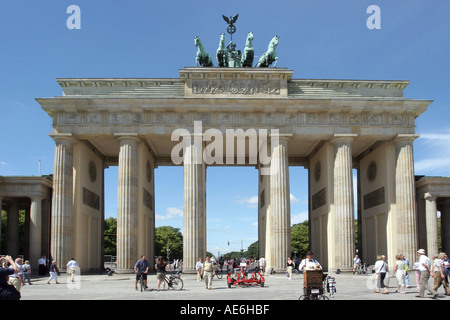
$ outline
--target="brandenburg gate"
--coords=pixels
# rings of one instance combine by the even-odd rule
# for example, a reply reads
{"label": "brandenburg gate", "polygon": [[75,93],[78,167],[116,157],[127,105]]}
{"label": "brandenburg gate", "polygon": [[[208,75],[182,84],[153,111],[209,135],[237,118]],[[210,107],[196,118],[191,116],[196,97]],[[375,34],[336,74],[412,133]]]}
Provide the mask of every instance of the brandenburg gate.
{"label": "brandenburg gate", "polygon": [[[321,264],[330,270],[352,270],[355,251],[355,215],[359,221],[359,249],[368,261],[374,261],[377,254],[386,253],[391,262],[397,253],[403,253],[412,260],[418,247],[418,226],[413,157],[413,142],[418,136],[415,132],[415,119],[426,110],[431,101],[404,98],[403,92],[409,82],[397,81],[292,79],[294,71],[283,68],[191,67],[179,70],[179,78],[132,78],[57,79],[63,91],[61,96],[36,99],[53,120],[52,137],[55,143],[53,187],[51,256],[63,267],[74,255],[83,271],[97,270],[101,267],[104,209],[104,168],[118,165],[117,234],[117,254],[118,272],[131,272],[139,255],[154,257],[155,202],[155,169],[160,166],[180,165],[184,168],[183,248],[184,272],[193,271],[198,258],[206,255],[206,168],[215,165],[241,165],[252,166],[259,171],[258,235],[260,255],[264,255],[270,268],[283,271],[290,253],[290,181],[298,178],[289,174],[289,166],[303,166],[308,169],[310,241],[312,250]],[[353,169],[357,170],[358,183],[357,202],[353,194]],[[194,154],[200,154],[200,161],[192,161]]]}

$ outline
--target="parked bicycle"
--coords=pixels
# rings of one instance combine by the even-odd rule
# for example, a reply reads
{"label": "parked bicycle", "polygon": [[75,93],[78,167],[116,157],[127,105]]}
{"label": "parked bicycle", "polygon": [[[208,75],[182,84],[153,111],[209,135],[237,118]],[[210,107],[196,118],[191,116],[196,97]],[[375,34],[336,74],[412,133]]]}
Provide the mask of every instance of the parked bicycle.
{"label": "parked bicycle", "polygon": [[356,268],[355,273],[361,275],[367,275],[368,273],[368,267],[366,263],[363,263],[361,264]]}
{"label": "parked bicycle", "polygon": [[168,276],[166,272],[165,281],[167,283],[168,287],[174,290],[182,290],[182,289],[184,285],[183,281],[180,276],[180,271],[175,271],[177,272],[171,272]]}

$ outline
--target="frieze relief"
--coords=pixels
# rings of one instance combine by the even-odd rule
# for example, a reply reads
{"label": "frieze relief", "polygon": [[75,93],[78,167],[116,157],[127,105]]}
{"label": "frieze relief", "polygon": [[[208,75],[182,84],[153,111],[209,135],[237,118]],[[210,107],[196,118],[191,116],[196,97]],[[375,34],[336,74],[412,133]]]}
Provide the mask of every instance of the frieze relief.
{"label": "frieze relief", "polygon": [[86,125],[90,126],[113,125],[189,125],[196,121],[202,121],[203,124],[210,125],[240,125],[245,126],[262,124],[263,125],[332,126],[388,126],[408,127],[414,124],[413,116],[406,114],[369,114],[327,113],[291,112],[287,113],[271,112],[264,113],[256,112],[220,112],[216,113],[198,112],[186,112],[182,113],[174,112],[145,112],[141,113],[131,112],[95,113],[91,112],[87,113],[79,113],[73,112],[56,114],[55,119],[55,125],[58,126]]}

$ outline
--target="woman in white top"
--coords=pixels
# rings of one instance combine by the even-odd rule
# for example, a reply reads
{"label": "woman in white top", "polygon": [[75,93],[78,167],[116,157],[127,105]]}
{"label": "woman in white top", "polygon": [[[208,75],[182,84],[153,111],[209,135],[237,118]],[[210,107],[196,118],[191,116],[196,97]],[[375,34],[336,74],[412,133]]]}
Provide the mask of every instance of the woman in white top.
{"label": "woman in white top", "polygon": [[380,256],[377,256],[377,261],[375,264],[374,270],[378,277],[377,285],[377,289],[374,293],[380,293],[380,289],[384,287],[384,291],[383,294],[388,294],[388,290],[384,284],[384,280],[386,275],[386,263],[384,260],[382,255],[378,255]]}
{"label": "woman in white top", "polygon": [[406,275],[405,266],[406,262],[402,260],[402,256],[397,254],[396,258],[397,260],[394,268],[393,275],[392,277],[396,277],[398,284],[397,292],[405,293],[405,279]]}

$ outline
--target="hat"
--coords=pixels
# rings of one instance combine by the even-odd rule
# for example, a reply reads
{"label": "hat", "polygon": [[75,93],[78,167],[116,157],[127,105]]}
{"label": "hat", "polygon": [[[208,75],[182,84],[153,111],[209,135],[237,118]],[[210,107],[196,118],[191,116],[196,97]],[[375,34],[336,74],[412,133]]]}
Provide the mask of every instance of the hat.
{"label": "hat", "polygon": [[417,252],[417,253],[425,255],[425,250],[423,249],[419,249]]}
{"label": "hat", "polygon": [[309,251],[305,254],[308,255],[313,255],[313,252],[311,251]]}

